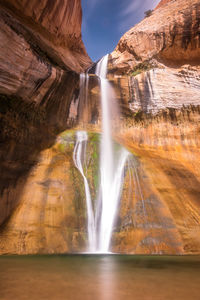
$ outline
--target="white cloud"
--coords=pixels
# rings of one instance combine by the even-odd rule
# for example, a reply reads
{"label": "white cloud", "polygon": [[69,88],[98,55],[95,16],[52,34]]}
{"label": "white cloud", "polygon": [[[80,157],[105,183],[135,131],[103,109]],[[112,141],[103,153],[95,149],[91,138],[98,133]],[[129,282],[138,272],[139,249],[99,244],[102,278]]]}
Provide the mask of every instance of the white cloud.
{"label": "white cloud", "polygon": [[[82,20],[82,32],[84,32],[86,36],[87,35],[89,30],[88,26],[87,21],[92,14],[96,7],[99,2],[99,1],[103,1],[101,0],[82,0],[82,2],[87,2],[87,8],[84,12],[84,16]],[[83,8],[83,3],[82,6]]]}
{"label": "white cloud", "polygon": [[[94,11],[96,7],[100,1],[102,2],[106,0],[83,0],[81,1],[87,2],[87,8],[84,12],[84,18],[82,20],[82,33],[83,31],[88,33],[89,28],[88,27],[87,21],[90,17]],[[107,0],[108,1],[110,0]]]}
{"label": "white cloud", "polygon": [[[82,0],[82,1],[86,1],[87,3],[86,18],[88,18],[92,13],[96,7],[99,2],[102,2],[106,0]],[[108,1],[110,0],[107,0]]]}
{"label": "white cloud", "polygon": [[[135,2],[131,2],[127,5],[124,8],[121,13],[122,16],[126,16],[130,14],[131,13],[135,12],[139,7],[141,2],[137,0],[133,1]],[[127,0],[125,3],[126,5]]]}

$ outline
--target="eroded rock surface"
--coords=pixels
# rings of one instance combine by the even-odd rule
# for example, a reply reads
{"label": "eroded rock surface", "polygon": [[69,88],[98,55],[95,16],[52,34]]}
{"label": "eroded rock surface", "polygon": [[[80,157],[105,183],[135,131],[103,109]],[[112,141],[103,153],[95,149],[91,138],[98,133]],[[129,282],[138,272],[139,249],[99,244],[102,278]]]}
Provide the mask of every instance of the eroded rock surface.
{"label": "eroded rock surface", "polygon": [[[3,22],[1,25],[1,30],[6,31],[7,27],[4,28],[4,24],[8,25],[14,32],[14,33],[10,33],[9,37],[15,38],[15,33],[22,37],[29,44],[29,48],[33,50],[43,58],[47,58],[66,68],[79,72],[84,70],[91,62],[87,54],[83,43],[81,37],[82,11],[81,6],[81,0],[76,0],[72,1],[68,0],[60,1],[62,0],[50,1],[51,0],[40,1],[36,0],[32,1],[21,0],[17,1],[10,0],[6,1],[2,0],[0,2],[2,14],[1,18]],[[12,50],[17,52],[17,46]],[[21,47],[23,46],[22,39],[21,41]],[[3,41],[1,42],[5,45]]]}
{"label": "eroded rock surface", "polygon": [[200,94],[200,66],[185,65],[180,68],[154,68],[148,71],[142,72],[135,76],[131,76],[117,77],[113,79],[113,83],[118,93],[118,97],[121,97],[123,102],[123,98],[129,108],[133,113],[137,113],[141,112],[146,113],[150,113],[154,115],[167,108],[178,109],[189,106],[197,106],[200,104],[199,100]]}
{"label": "eroded rock surface", "polygon": [[81,1],[0,1],[0,74],[0,124],[1,128],[0,141],[0,153],[1,157],[0,170],[1,175],[0,188],[1,201],[0,224],[6,221],[20,202],[22,193],[30,170],[37,164],[40,152],[53,145],[57,135],[66,128],[71,126],[71,122],[77,118],[69,118],[71,102],[75,101],[78,97],[79,89],[79,72],[83,71],[90,63],[81,39]]}

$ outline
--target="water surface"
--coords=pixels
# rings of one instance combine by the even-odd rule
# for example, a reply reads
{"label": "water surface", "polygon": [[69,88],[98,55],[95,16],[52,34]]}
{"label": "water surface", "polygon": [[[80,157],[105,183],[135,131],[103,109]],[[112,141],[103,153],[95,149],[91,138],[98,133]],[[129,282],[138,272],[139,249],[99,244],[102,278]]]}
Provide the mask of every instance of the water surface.
{"label": "water surface", "polygon": [[196,256],[187,256],[183,257],[171,256],[154,256],[110,255],[63,255],[58,256],[0,256],[0,299],[3,300],[47,299],[52,300],[87,300],[89,299],[94,300],[164,300],[195,300],[200,299],[200,257]]}

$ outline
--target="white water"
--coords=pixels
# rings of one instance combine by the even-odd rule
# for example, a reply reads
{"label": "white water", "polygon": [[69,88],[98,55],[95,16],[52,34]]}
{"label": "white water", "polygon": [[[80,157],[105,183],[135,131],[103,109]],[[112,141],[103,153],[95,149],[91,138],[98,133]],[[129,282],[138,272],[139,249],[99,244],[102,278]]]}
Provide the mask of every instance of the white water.
{"label": "white water", "polygon": [[88,137],[86,132],[84,131],[77,131],[76,136],[76,142],[73,154],[73,157],[74,163],[77,168],[81,174],[84,180],[85,193],[86,197],[87,213],[88,219],[87,226],[89,245],[89,251],[93,253],[96,249],[96,236],[95,227],[94,216],[90,191],[88,182],[83,169],[82,158],[85,158],[85,153]]}
{"label": "white water", "polygon": [[[96,202],[96,207],[95,212],[93,209],[89,185],[83,169],[82,158],[85,154],[85,149],[88,137],[86,132],[82,131],[77,131],[76,143],[73,156],[74,162],[77,168],[80,172],[84,180],[87,209],[88,221],[87,228],[88,230],[89,252],[96,253],[109,253],[109,249],[112,235],[115,218],[118,210],[124,179],[125,166],[130,153],[122,147],[115,156],[112,139],[112,117],[113,109],[111,112],[111,99],[113,94],[113,90],[109,82],[106,78],[107,72],[108,55],[107,55],[101,59],[97,65],[96,70],[96,74],[99,78],[100,84],[101,104],[102,112],[102,133],[100,147],[100,172],[99,195],[98,199]],[[81,84],[81,97],[84,98],[88,96],[88,90],[89,74],[84,75],[82,73],[80,78]]]}
{"label": "white water", "polygon": [[111,109],[109,101],[112,93],[112,89],[110,84],[106,77],[107,73],[108,55],[107,55],[101,59],[96,68],[96,74],[100,80],[101,101],[102,113],[102,133],[100,153],[100,175],[101,179],[100,184],[101,205],[97,205],[101,209],[100,218],[100,226],[98,247],[97,251],[105,253],[108,252],[110,244],[113,228],[113,226],[118,207],[122,189],[124,176],[124,170],[127,158],[128,158],[129,152],[124,149],[122,149],[118,159],[115,159],[112,141],[111,125]]}

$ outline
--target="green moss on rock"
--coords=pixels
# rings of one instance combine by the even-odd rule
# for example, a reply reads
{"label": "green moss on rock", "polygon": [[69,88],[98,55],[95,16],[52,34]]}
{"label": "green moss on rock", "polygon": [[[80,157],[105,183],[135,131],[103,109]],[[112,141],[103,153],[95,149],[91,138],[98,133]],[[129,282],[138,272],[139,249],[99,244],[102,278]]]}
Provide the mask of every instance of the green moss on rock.
{"label": "green moss on rock", "polygon": [[136,66],[131,70],[129,75],[132,76],[136,76],[142,73],[150,70],[156,67],[156,65],[152,62],[148,61],[144,61],[146,62],[141,63]]}

